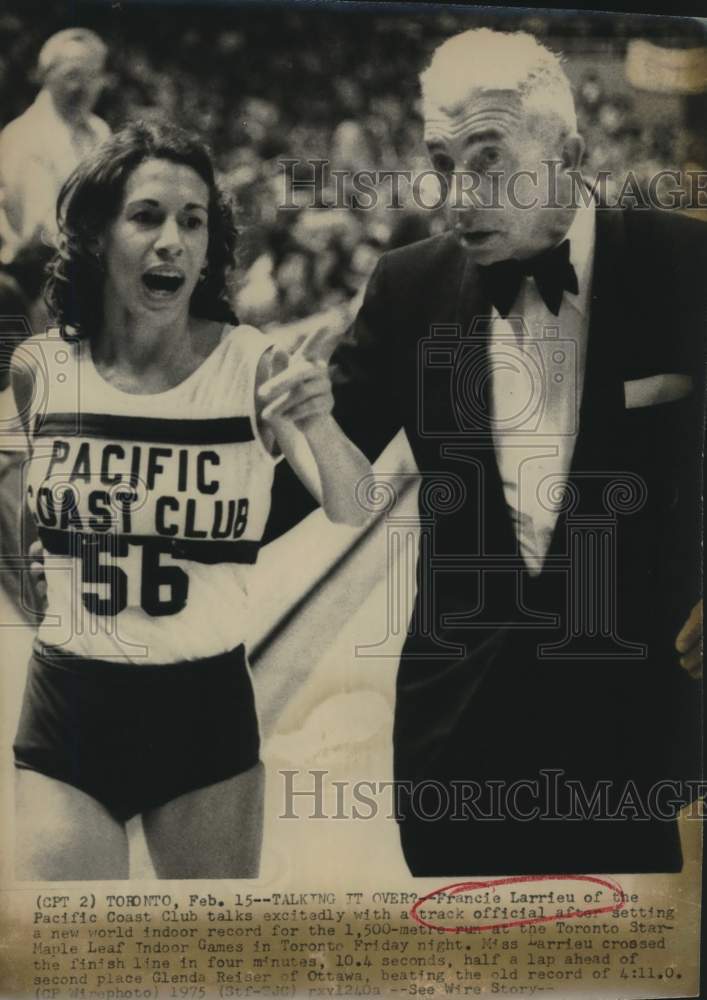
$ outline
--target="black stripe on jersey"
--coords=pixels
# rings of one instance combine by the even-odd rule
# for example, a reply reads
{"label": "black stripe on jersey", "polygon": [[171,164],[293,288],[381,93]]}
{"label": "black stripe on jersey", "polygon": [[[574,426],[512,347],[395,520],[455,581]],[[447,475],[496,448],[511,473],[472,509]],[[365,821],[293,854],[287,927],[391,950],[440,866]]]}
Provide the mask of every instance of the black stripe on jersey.
{"label": "black stripe on jersey", "polygon": [[95,545],[99,551],[116,553],[121,542],[155,547],[175,558],[211,565],[222,563],[236,563],[255,564],[260,546],[260,541],[238,540],[231,541],[164,538],[159,536],[118,534],[114,533],[99,534],[39,527],[38,534],[44,548],[52,555],[81,557],[86,546]]}
{"label": "black stripe on jersey", "polygon": [[38,415],[35,422],[34,437],[69,436],[83,436],[116,440],[183,445],[198,445],[244,443],[256,440],[249,416],[201,419],[176,419],[89,413],[49,413],[44,416]]}

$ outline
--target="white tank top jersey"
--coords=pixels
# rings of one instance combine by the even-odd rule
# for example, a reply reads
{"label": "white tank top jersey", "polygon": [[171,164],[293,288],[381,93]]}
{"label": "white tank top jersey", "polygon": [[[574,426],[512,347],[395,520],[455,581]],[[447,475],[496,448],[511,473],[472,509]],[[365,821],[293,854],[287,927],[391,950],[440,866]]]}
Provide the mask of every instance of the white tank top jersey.
{"label": "white tank top jersey", "polygon": [[42,642],[81,656],[140,664],[174,663],[224,653],[246,640],[248,581],[267,520],[275,462],[258,434],[255,412],[255,375],[259,358],[274,342],[250,326],[225,327],[215,351],[188,377],[172,389],[148,395],[123,392],[110,384],[96,370],[88,341],[66,342],[55,330],[26,342],[23,357],[31,357],[44,398],[41,410],[31,421],[32,454],[27,479],[27,500],[44,547],[48,606],[37,636]]}

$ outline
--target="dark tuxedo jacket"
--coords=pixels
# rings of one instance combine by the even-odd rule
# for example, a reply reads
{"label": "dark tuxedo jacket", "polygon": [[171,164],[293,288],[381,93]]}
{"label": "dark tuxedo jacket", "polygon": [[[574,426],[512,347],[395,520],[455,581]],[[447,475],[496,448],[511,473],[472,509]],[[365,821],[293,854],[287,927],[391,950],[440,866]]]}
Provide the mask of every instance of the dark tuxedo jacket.
{"label": "dark tuxedo jacket", "polygon": [[[525,570],[503,493],[489,422],[488,320],[491,312],[476,266],[450,233],[383,254],[355,324],[334,355],[336,417],[346,432],[372,458],[403,426],[423,478],[419,502],[425,540],[418,563],[418,597],[398,674],[394,740],[395,776],[402,784],[398,817],[405,856],[414,875],[676,871],[682,865],[674,811],[693,797],[683,781],[698,777],[699,687],[679,666],[673,640],[700,593],[700,460],[703,419],[703,348],[707,309],[707,227],[691,219],[657,211],[598,209],[586,366],[577,440],[564,502],[542,574],[532,578]],[[678,400],[628,410],[623,393],[626,381],[668,374],[689,375],[692,390]],[[548,376],[563,375],[564,353],[559,340]]]}

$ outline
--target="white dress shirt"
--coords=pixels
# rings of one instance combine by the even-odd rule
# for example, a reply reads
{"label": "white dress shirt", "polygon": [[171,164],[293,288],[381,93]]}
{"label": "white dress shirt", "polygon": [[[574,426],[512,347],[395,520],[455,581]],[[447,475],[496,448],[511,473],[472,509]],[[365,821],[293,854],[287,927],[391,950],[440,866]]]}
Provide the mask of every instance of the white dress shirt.
{"label": "white dress shirt", "polygon": [[58,114],[49,91],[42,89],[33,103],[23,114],[6,126],[0,135],[0,228],[3,241],[2,260],[8,264],[20,244],[44,228],[50,237],[54,233],[57,196],[64,182],[83,158],[110,134],[109,126],[100,118],[92,114],[81,124],[70,124]]}
{"label": "white dress shirt", "polygon": [[584,379],[595,234],[595,206],[580,206],[564,239],[570,239],[570,259],[578,278],[579,294],[564,293],[559,315],[555,317],[545,304],[532,277],[525,277],[508,317],[504,320],[494,308],[492,313],[490,345],[493,442],[505,496],[513,518],[520,551],[531,575],[540,574],[550,544],[574,452]]}

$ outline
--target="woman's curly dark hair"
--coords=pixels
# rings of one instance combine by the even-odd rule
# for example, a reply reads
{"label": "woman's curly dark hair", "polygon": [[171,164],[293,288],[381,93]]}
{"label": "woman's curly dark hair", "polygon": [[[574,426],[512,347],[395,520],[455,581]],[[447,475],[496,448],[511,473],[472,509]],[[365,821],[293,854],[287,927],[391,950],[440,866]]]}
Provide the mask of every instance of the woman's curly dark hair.
{"label": "woman's curly dark hair", "polygon": [[99,328],[103,320],[103,291],[105,274],[97,249],[99,240],[119,213],[127,180],[133,171],[146,160],[161,159],[191,167],[205,183],[209,189],[207,269],[205,278],[196,285],[190,303],[189,313],[200,318],[237,323],[227,296],[227,278],[233,267],[237,239],[232,207],[217,185],[210,153],[205,145],[181,128],[168,123],[136,121],[118,131],[77,167],[62,187],[57,203],[58,249],[48,268],[49,274],[44,294],[49,311],[60,325],[62,336],[86,337]]}

